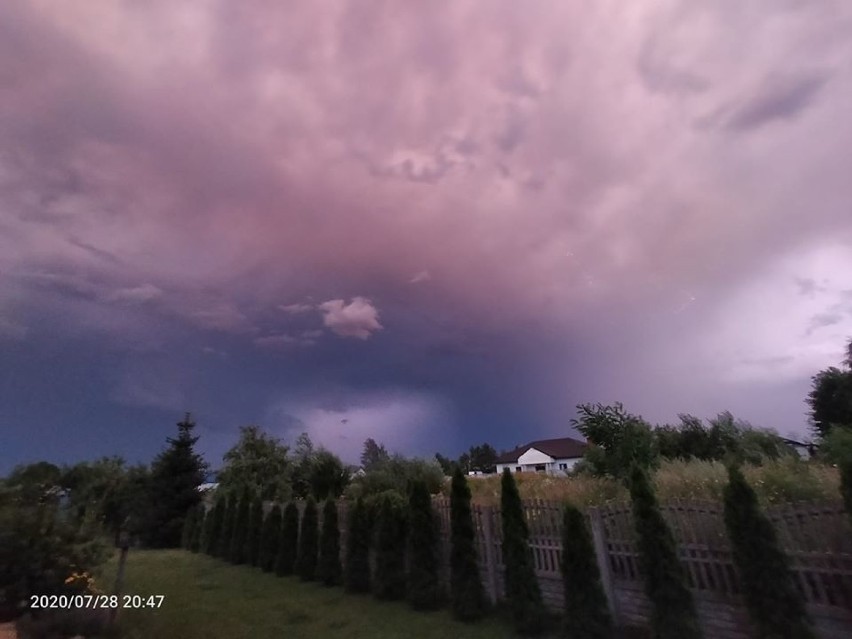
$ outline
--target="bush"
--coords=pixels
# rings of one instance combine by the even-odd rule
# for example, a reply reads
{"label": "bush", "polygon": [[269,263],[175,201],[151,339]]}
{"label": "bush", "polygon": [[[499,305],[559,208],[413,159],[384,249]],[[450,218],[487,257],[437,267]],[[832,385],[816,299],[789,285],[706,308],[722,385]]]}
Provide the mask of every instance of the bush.
{"label": "bush", "polygon": [[346,550],[346,560],[344,578],[344,584],[347,592],[356,593],[370,592],[370,566],[369,561],[370,539],[370,525],[366,508],[363,499],[358,498],[355,503],[350,514],[349,527]]}
{"label": "bush", "polygon": [[655,467],[658,462],[658,452],[656,439],[649,424],[640,417],[626,412],[620,402],[611,406],[583,404],[577,406],[579,418],[571,420],[574,427],[592,443],[584,456],[585,465],[593,474],[620,477],[634,464],[647,468]]}
{"label": "bush", "polygon": [[258,564],[264,572],[270,572],[274,570],[277,556],[280,548],[281,538],[282,512],[279,505],[275,504],[265,519],[262,527],[260,543],[259,559]]}
{"label": "bush", "polygon": [[313,497],[309,497],[306,502],[299,531],[298,550],[296,565],[296,571],[302,581],[311,581],[315,579],[316,575],[318,547],[318,517],[317,506]]}
{"label": "bush", "polygon": [[220,497],[216,499],[214,506],[205,521],[204,552],[211,556],[216,556],[218,552],[218,547],[220,543],[227,504],[225,499]]}
{"label": "bush", "polygon": [[[0,622],[18,617],[27,605],[31,594],[72,594],[84,592],[90,587],[88,572],[106,560],[108,550],[101,540],[97,530],[90,522],[79,527],[70,515],[51,502],[32,505],[11,501],[0,505]],[[65,582],[71,575],[80,575],[79,579]]]}
{"label": "bush", "polygon": [[612,624],[607,601],[601,582],[600,574],[590,533],[587,529],[582,512],[571,504],[565,507],[563,518],[561,569],[563,576],[565,603],[564,608],[564,616],[572,639],[605,639],[611,636]]}
{"label": "bush", "polygon": [[275,571],[278,576],[284,576],[293,574],[296,562],[299,537],[299,513],[298,508],[295,503],[291,502],[284,508],[279,550],[275,566]]}
{"label": "bush", "polygon": [[326,586],[335,586],[341,584],[342,568],[340,558],[340,536],[338,522],[338,513],[337,502],[332,498],[328,498],[324,504],[320,546],[319,562],[317,572],[318,579]]}
{"label": "bush", "polygon": [[503,558],[505,566],[505,587],[506,597],[516,631],[525,634],[537,634],[544,630],[543,624],[546,614],[538,580],[535,574],[532,552],[528,544],[529,532],[517,486],[510,471],[505,468],[502,478],[502,497],[501,512],[503,537],[502,542]]}
{"label": "bush", "polygon": [[409,567],[407,585],[408,600],[415,610],[432,610],[441,606],[442,594],[439,579],[438,534],[436,519],[432,509],[431,498],[425,483],[419,481],[413,483],[409,499],[408,516],[408,549]]}
{"label": "bush", "polygon": [[470,505],[471,495],[467,482],[460,469],[456,468],[452,478],[451,507],[451,547],[450,566],[451,606],[454,617],[463,621],[476,621],[484,615],[486,603],[478,566],[474,523]]}
{"label": "bush", "polygon": [[734,561],[739,573],[745,601],[760,637],[787,637],[791,639],[810,639],[814,638],[803,600],[795,587],[795,579],[786,556],[779,545],[775,531],[770,521],[760,510],[755,492],[750,487],[739,469],[732,466],[729,470],[729,483],[725,490],[725,523],[731,543]]}
{"label": "bush", "polygon": [[403,500],[386,493],[380,501],[376,523],[375,552],[376,562],[373,584],[376,597],[387,600],[402,599],[405,595],[406,578],[405,571],[406,536],[405,523],[405,505]]}
{"label": "bush", "polygon": [[247,549],[247,553],[246,562],[254,566],[259,565],[260,543],[260,538],[264,520],[263,511],[263,504],[259,495],[256,495],[250,506],[249,523],[246,543]]}
{"label": "bush", "polygon": [[232,563],[238,565],[246,563],[248,556],[247,547],[250,510],[250,506],[252,499],[250,489],[245,488],[237,504],[232,537],[229,552],[229,558]]}
{"label": "bush", "polygon": [[634,525],[636,529],[640,564],[644,575],[646,593],[653,606],[652,623],[656,636],[662,639],[689,639],[701,637],[699,626],[692,596],[685,583],[684,571],[677,557],[676,546],[672,532],[661,514],[658,503],[644,470],[634,465],[631,475],[630,488]]}

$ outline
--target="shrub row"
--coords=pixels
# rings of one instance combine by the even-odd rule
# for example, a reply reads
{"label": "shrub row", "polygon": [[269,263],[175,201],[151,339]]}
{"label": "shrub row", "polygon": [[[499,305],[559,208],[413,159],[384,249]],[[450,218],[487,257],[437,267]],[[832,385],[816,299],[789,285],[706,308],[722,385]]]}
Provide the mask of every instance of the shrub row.
{"label": "shrub row", "polygon": [[[295,574],[305,581],[316,580],[327,586],[341,585],[350,593],[372,593],[379,599],[407,599],[415,610],[432,610],[444,605],[446,597],[441,585],[438,526],[427,486],[421,482],[411,483],[407,501],[392,490],[369,502],[358,498],[350,510],[345,562],[341,562],[341,550],[337,503],[331,498],[324,503],[321,528],[316,501],[307,499],[301,518],[296,503],[273,507],[265,518],[259,497],[245,492],[239,499],[221,497],[207,514],[202,506],[187,514],[183,535],[184,547],[194,552],[201,551],[237,564],[245,563],[282,576]],[[797,592],[789,561],[780,547],[771,523],[761,511],[756,494],[738,468],[732,465],[724,493],[725,521],[748,610],[758,637],[788,636],[797,639],[810,639],[815,636],[802,599]],[[662,639],[696,639],[702,636],[697,611],[677,554],[677,546],[645,471],[636,465],[628,478],[637,545],[647,595],[653,606],[651,622],[655,637]],[[564,580],[564,607],[568,636],[584,639],[602,639],[612,636],[613,626],[591,537],[582,511],[570,504],[563,514],[561,568]],[[501,479],[501,515],[506,604],[515,629],[522,634],[538,634],[547,629],[549,616],[544,604],[529,542],[529,531],[515,479],[507,469]],[[480,576],[469,485],[459,469],[452,478],[449,595],[451,613],[459,620],[471,622],[483,617],[488,607]]]}

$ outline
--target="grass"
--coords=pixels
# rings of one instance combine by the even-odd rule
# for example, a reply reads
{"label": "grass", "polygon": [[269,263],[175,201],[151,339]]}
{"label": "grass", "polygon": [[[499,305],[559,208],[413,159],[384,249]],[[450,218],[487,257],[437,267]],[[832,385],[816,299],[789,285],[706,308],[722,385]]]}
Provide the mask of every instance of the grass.
{"label": "grass", "polygon": [[[749,466],[744,469],[746,477],[757,493],[762,505],[767,506],[803,501],[840,501],[839,470],[821,463],[789,457],[757,466]],[[542,499],[563,502],[571,502],[581,507],[626,501],[629,497],[626,488],[615,479],[593,477],[586,475],[564,477],[533,473],[521,473],[516,476],[522,499]],[[727,482],[726,470],[722,462],[664,460],[654,475],[654,484],[661,501],[680,499],[684,500],[721,501],[723,489]],[[498,504],[500,496],[500,475],[470,478],[469,484],[474,502],[485,504]]]}
{"label": "grass", "polygon": [[[294,578],[279,578],[250,567],[230,565],[203,555],[196,555],[180,550],[131,550],[127,560],[124,594],[166,595],[162,607],[154,610],[122,610],[119,614],[122,639],[224,639],[309,638],[442,639],[448,637],[463,639],[499,639],[512,637],[511,630],[497,619],[488,619],[475,625],[462,624],[451,619],[446,611],[427,613],[414,612],[404,603],[379,602],[369,597],[344,594],[341,588],[326,588],[314,583],[303,583]],[[110,586],[115,575],[116,563],[113,559],[101,573],[100,586]]]}

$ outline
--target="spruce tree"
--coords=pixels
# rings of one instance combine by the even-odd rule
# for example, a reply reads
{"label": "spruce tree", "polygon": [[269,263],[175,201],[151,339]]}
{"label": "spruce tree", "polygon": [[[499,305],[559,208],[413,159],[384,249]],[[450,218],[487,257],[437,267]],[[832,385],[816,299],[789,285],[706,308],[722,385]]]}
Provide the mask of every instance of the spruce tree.
{"label": "spruce tree", "polygon": [[231,545],[237,513],[237,497],[234,495],[228,495],[224,500],[223,517],[220,536],[215,556],[226,561],[230,561],[230,551]]}
{"label": "spruce tree", "polygon": [[522,504],[515,480],[509,469],[505,469],[502,478],[501,487],[502,548],[505,567],[505,588],[508,605],[516,631],[523,634],[538,634],[544,630],[544,622],[547,616],[535,570],[532,552],[528,542],[529,531],[525,518]]}
{"label": "spruce tree", "polygon": [[202,502],[196,508],[195,522],[193,531],[190,537],[190,546],[189,550],[193,553],[198,553],[201,549],[203,533],[207,518],[207,511],[205,506]]}
{"label": "spruce tree", "polygon": [[211,556],[215,556],[218,550],[218,545],[220,540],[225,512],[226,502],[225,498],[219,497],[216,500],[212,510],[208,515],[206,522],[207,523],[204,538],[204,552]]}
{"label": "spruce tree", "polygon": [[145,520],[145,528],[142,532],[146,542],[149,546],[161,548],[175,548],[181,545],[184,522],[191,509],[201,502],[202,498],[197,487],[204,482],[207,465],[194,450],[199,437],[193,435],[195,424],[188,412],[184,419],[177,424],[179,435],[175,438],[167,438],[168,447],[152,462],[150,480],[148,487],[150,507]]}
{"label": "spruce tree", "polygon": [[349,520],[344,578],[345,591],[352,593],[369,593],[371,585],[369,557],[370,545],[370,528],[368,514],[363,499],[359,497],[355,503],[350,513]]}
{"label": "spruce tree", "polygon": [[246,563],[247,559],[247,547],[250,507],[252,496],[249,488],[245,488],[237,503],[236,515],[234,521],[234,525],[229,552],[229,560],[234,564],[238,565]]}
{"label": "spruce tree", "polygon": [[724,491],[724,520],[731,544],[733,558],[739,573],[746,605],[760,639],[783,637],[791,639],[811,639],[815,638],[803,599],[796,589],[794,576],[788,559],[779,544],[776,533],[769,519],[761,512],[756,495],[739,469],[731,465],[728,470],[729,482]]}
{"label": "spruce tree", "polygon": [[306,501],[299,532],[298,549],[296,564],[296,571],[302,581],[310,581],[315,580],[318,554],[318,514],[316,501],[311,496]]}
{"label": "spruce tree", "polygon": [[637,545],[640,563],[645,579],[646,593],[653,606],[651,624],[658,639],[690,639],[702,637],[692,595],[686,584],[684,570],[677,557],[676,543],[671,530],[662,515],[656,497],[645,472],[638,466],[633,466],[630,477],[630,490],[634,523],[637,535]]}
{"label": "spruce tree", "polygon": [[246,543],[247,549],[247,555],[246,562],[253,566],[257,566],[259,561],[260,545],[260,537],[263,525],[263,504],[259,494],[257,494],[251,503],[249,519],[249,524]]}
{"label": "spruce tree", "polygon": [[567,505],[564,511],[563,519],[561,568],[564,586],[564,616],[572,639],[606,639],[612,636],[612,624],[590,533],[586,526],[583,514],[574,505]]}
{"label": "spruce tree", "polygon": [[263,525],[261,533],[260,544],[259,560],[258,564],[264,572],[270,572],[274,570],[275,566],[275,562],[279,551],[281,540],[282,512],[279,505],[275,504],[265,519]]}
{"label": "spruce tree", "polygon": [[484,615],[486,603],[478,565],[474,523],[471,508],[471,493],[461,469],[456,467],[452,479],[451,502],[451,553],[450,557],[451,583],[451,606],[454,617],[463,621],[475,621]]}
{"label": "spruce tree", "polygon": [[376,524],[375,551],[375,572],[373,578],[374,594],[380,599],[391,600],[405,597],[406,576],[405,572],[406,546],[404,511],[404,503],[399,497],[388,493],[383,495],[380,499]]}
{"label": "spruce tree", "polygon": [[278,576],[292,575],[294,573],[297,556],[298,543],[299,537],[299,511],[296,503],[290,502],[284,509],[278,556],[276,558],[275,571]]}
{"label": "spruce tree", "polygon": [[424,481],[414,481],[411,487],[408,509],[408,549],[409,567],[407,583],[407,593],[409,602],[415,610],[433,610],[440,606],[442,598],[439,576],[438,536],[437,523],[432,507],[430,494]]}
{"label": "spruce tree", "polygon": [[342,576],[342,568],[340,558],[340,535],[338,521],[338,509],[336,499],[329,497],[324,504],[317,575],[319,580],[326,586],[335,586],[340,585]]}

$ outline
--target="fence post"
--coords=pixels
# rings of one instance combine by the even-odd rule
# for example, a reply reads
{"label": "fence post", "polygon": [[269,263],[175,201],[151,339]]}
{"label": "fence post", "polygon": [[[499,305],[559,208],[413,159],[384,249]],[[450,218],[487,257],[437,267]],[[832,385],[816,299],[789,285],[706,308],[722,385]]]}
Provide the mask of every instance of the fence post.
{"label": "fence post", "polygon": [[593,507],[588,510],[590,518],[594,548],[601,577],[602,585],[607,598],[611,615],[616,626],[620,625],[619,613],[614,588],[608,551],[606,546],[605,531],[602,518],[598,508]]}
{"label": "fence post", "polygon": [[487,578],[486,583],[486,587],[491,603],[496,605],[498,597],[497,576],[497,568],[494,550],[495,539],[494,535],[493,520],[494,509],[491,505],[480,506],[482,519],[484,556],[482,559],[485,563]]}

